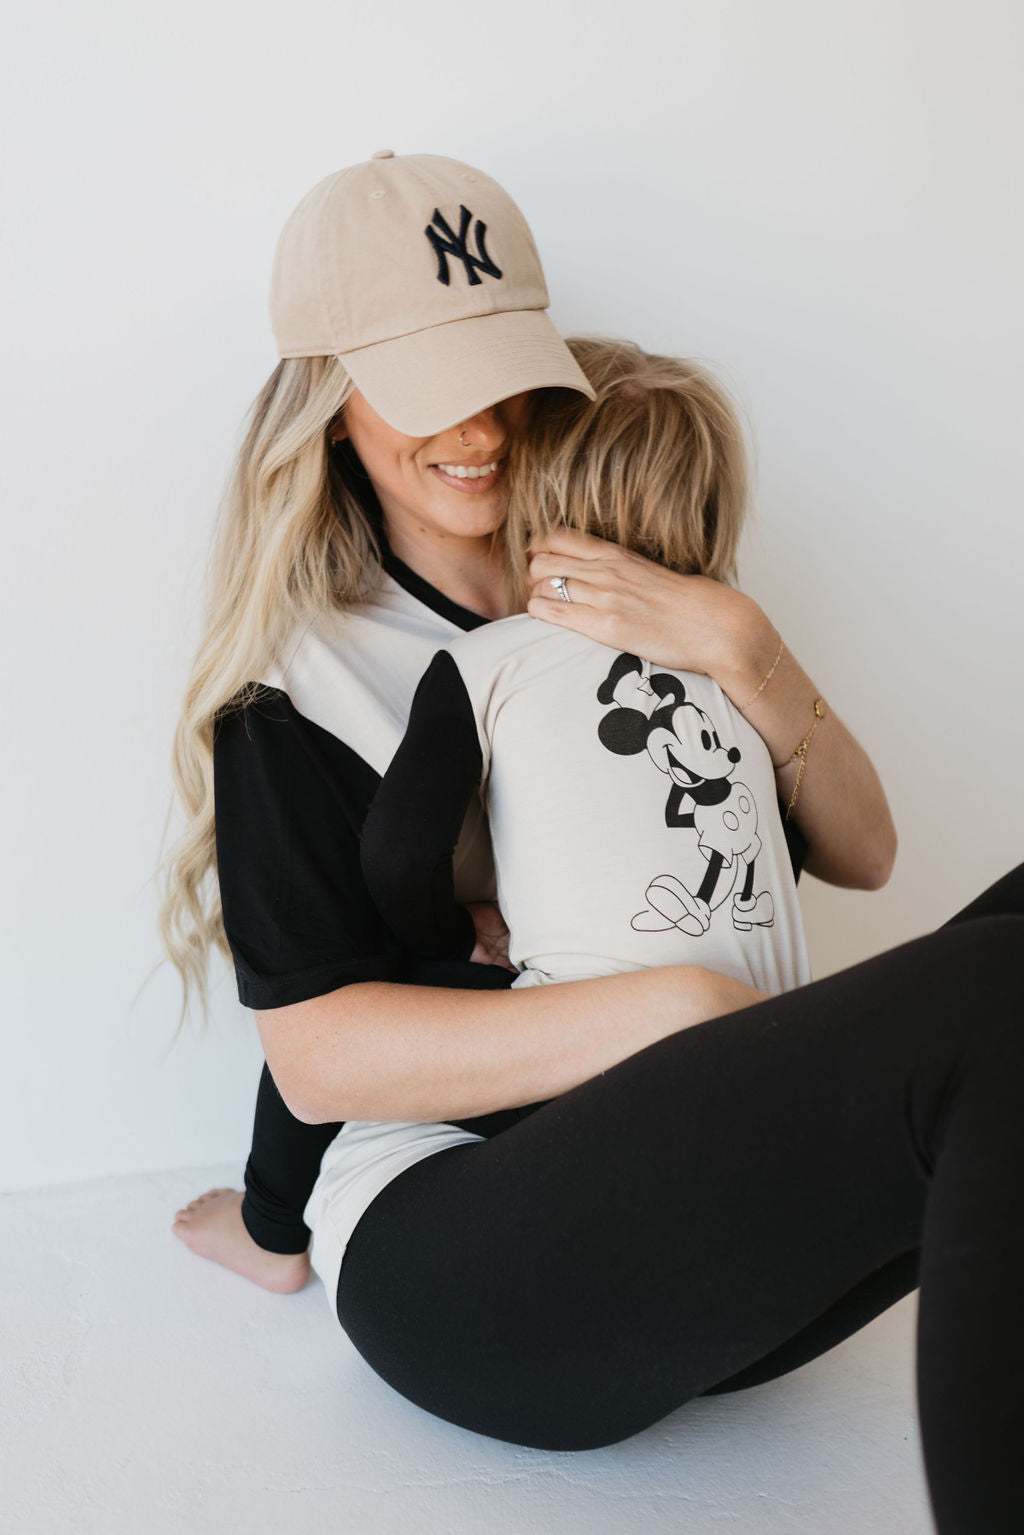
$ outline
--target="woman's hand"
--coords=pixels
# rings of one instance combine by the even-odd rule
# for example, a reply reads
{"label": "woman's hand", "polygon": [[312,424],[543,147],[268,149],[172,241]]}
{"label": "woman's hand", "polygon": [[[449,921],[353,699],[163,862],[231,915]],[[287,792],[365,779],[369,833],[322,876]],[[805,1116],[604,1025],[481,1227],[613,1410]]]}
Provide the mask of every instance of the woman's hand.
{"label": "woman's hand", "polygon": [[[558,530],[531,547],[530,572],[533,584],[527,608],[531,615],[582,633],[606,645],[673,669],[705,673],[713,677],[734,701],[747,697],[768,669],[779,645],[779,635],[756,603],[741,592],[701,575],[681,575],[610,542],[572,530]],[[552,578],[566,576],[569,602],[562,600],[551,586]],[[755,679],[744,693],[747,679]]]}
{"label": "woman's hand", "polygon": [[469,959],[474,963],[495,965],[515,973],[515,967],[508,959],[509,931],[496,902],[481,902],[467,903],[466,908],[473,920],[476,931],[476,944]]}
{"label": "woman's hand", "polygon": [[[795,792],[799,765],[792,755],[813,726],[819,690],[782,642],[779,634],[753,598],[706,577],[679,575],[605,540],[570,530],[557,530],[531,547],[530,573],[534,583],[528,605],[530,614],[661,666],[710,675],[763,739],[776,769],[776,787],[786,806]],[[804,869],[827,882],[847,888],[877,889],[888,881],[896,851],[896,834],[884,792],[869,758],[829,705],[809,749],[793,815],[809,843]],[[567,577],[569,602],[563,601],[549,583],[555,576]]]}

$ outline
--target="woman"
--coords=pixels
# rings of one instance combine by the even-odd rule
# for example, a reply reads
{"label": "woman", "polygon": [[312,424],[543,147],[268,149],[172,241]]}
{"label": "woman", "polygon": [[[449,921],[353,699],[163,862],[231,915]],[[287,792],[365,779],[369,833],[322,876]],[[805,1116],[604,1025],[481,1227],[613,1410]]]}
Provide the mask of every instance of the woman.
{"label": "woman", "polygon": [[[285,229],[275,265],[273,312],[283,362],[260,398],[243,451],[214,581],[214,609],[179,733],[179,774],[193,822],[176,864],[165,929],[185,971],[197,979],[219,917],[203,891],[214,857],[242,1000],[254,1008],[267,1059],[244,1197],[220,1190],[179,1215],[177,1230],[194,1248],[279,1290],[304,1283],[306,1230],[293,1218],[342,1119],[392,1136],[377,1161],[355,1137],[351,1184],[309,1209],[339,1253],[338,1319],[372,1366],[400,1392],[446,1419],[518,1443],[580,1449],[624,1439],[696,1395],[767,1381],[832,1346],[921,1281],[920,1404],[929,1482],[941,1532],[1011,1529],[1023,1489],[1009,1441],[1020,1422],[1006,1362],[1020,1362],[1024,1237],[1006,1211],[1024,1161],[1015,1100],[1022,1057],[1013,952],[1024,925],[1024,874],[1016,870],[940,931],[842,973],[756,1005],[741,982],[679,966],[510,992],[507,972],[477,963],[496,942],[485,904],[474,958],[413,965],[385,930],[356,874],[360,822],[401,733],[415,680],[443,638],[503,614],[501,469],[535,388],[587,387],[542,314],[547,297],[526,224],[493,182],[456,162],[383,156],[314,188]],[[750,598],[718,583],[672,573],[594,539],[559,533],[533,555],[530,612],[671,668],[708,673],[766,742],[785,804],[802,776],[794,817],[806,841],[805,869],[837,884],[874,889],[889,876],[896,840],[872,766]],[[467,843],[462,900],[491,894]]]}

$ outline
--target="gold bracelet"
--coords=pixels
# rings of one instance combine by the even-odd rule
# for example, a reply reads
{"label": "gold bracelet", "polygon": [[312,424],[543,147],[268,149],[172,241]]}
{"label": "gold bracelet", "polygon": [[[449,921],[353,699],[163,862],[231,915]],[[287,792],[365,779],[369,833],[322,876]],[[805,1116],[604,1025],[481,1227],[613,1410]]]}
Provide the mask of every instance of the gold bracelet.
{"label": "gold bracelet", "polygon": [[771,667],[759,687],[747,702],[739,707],[741,712],[750,706],[762,692],[773,675],[782,657],[784,649],[784,643],[780,640],[779,650]]}
{"label": "gold bracelet", "polygon": [[799,758],[800,763],[793,791],[786,810],[785,821],[790,819],[797,799],[806,763],[807,752],[812,738],[820,722],[825,716],[825,708],[823,699],[819,697],[814,700],[814,722],[811,729],[790,757],[775,770],[778,770]]}

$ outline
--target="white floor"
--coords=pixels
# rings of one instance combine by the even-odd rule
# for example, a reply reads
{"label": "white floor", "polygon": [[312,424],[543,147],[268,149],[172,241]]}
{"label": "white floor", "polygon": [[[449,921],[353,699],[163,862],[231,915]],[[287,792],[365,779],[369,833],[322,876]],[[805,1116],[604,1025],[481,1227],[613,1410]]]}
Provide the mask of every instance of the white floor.
{"label": "white floor", "polygon": [[455,1428],[406,1403],[368,1369],[334,1321],[319,1280],[294,1297],[275,1297],[189,1253],[169,1234],[173,1210],[209,1186],[238,1182],[238,1168],[217,1167],[64,1186],[0,1197],[0,1529],[7,1535],[301,1535],[634,1535],[684,1531],[689,1535],[932,1535],[913,1408],[913,1296],[828,1356],[780,1381],[739,1395],[696,1402],[622,1445],[585,1453],[551,1453],[511,1446]]}

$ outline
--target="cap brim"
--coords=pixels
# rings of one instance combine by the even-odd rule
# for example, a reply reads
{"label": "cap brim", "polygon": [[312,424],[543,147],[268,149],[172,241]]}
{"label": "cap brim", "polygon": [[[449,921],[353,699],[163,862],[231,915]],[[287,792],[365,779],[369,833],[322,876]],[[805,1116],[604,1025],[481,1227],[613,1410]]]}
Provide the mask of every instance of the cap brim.
{"label": "cap brim", "polygon": [[356,386],[379,416],[408,436],[428,437],[452,427],[501,400],[525,391],[545,387],[565,387],[595,399],[594,391],[544,310],[520,310],[495,313],[451,322],[339,355]]}

